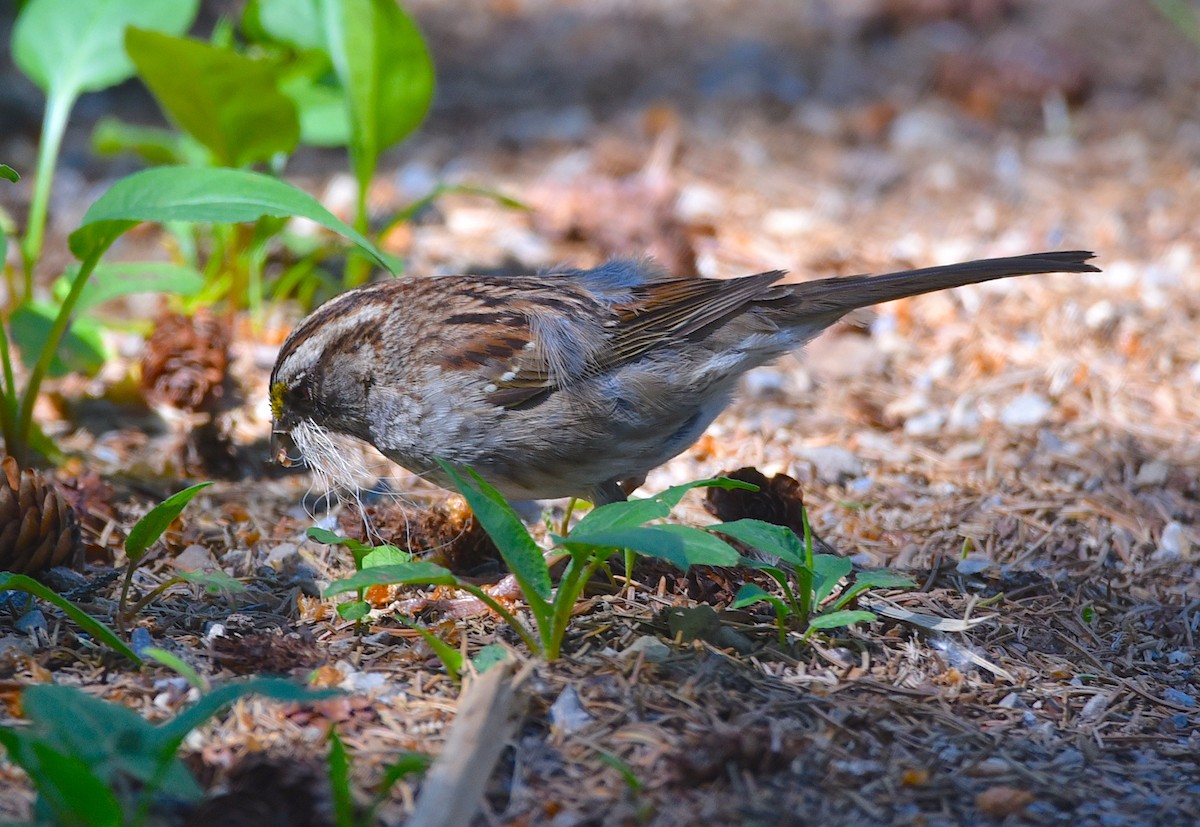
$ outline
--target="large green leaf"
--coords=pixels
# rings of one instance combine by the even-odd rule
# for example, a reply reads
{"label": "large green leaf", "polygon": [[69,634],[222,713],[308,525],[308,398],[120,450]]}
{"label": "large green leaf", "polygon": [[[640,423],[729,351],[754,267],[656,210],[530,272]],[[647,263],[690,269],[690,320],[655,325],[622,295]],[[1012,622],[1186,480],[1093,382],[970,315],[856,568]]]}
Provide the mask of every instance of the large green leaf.
{"label": "large green leaf", "polygon": [[722,478],[695,481],[669,488],[649,498],[633,499],[623,502],[610,503],[596,508],[583,517],[569,535],[582,538],[590,532],[640,526],[651,520],[665,518],[689,490],[702,487],[713,487],[727,489],[758,490],[753,484]]}
{"label": "large green leaf", "polygon": [[796,533],[789,528],[753,519],[743,519],[736,521],[709,526],[709,530],[731,537],[762,552],[794,565],[805,566],[803,543]]}
{"label": "large green leaf", "polygon": [[177,33],[185,31],[195,17],[200,0],[29,0],[17,19],[12,40],[13,58],[20,69],[49,95],[73,100],[80,92],[100,90],[119,83],[132,75],[134,68],[123,48],[124,29],[133,24],[159,31]]}
{"label": "large green leaf", "polygon": [[43,818],[50,816],[57,825],[96,827],[121,827],[125,822],[125,816],[120,803],[109,786],[92,771],[92,767],[77,757],[63,753],[24,733],[6,732],[4,742],[12,760],[26,771],[39,795],[37,806],[38,815]]}
{"label": "large green leaf", "polygon": [[14,183],[20,180],[20,176],[16,170],[6,164],[0,164],[0,178]]}
{"label": "large green leaf", "polygon": [[69,236],[71,251],[81,259],[100,253],[127,229],[142,221],[160,222],[177,221],[227,223],[254,221],[265,215],[280,217],[298,216],[307,218],[353,241],[389,271],[396,272],[399,266],[358,232],[341,221],[307,193],[279,179],[246,170],[187,167],[163,167],[139,172],[117,181],[86,212],[81,227]]}
{"label": "large green leaf", "polygon": [[125,548],[128,559],[135,564],[142,558],[149,547],[156,542],[169,525],[179,516],[190,501],[202,490],[213,483],[204,482],[189,487],[173,495],[157,505],[134,525],[125,541]]}
{"label": "large green leaf", "polygon": [[415,23],[394,0],[316,0],[325,37],[325,45],[348,99],[351,128],[351,154],[356,176],[364,189],[369,184],[381,153],[413,131],[422,121],[432,100],[435,76],[433,63],[423,38]]}
{"label": "large green leaf", "polygon": [[[106,363],[107,355],[103,340],[101,327],[94,319],[75,319],[60,341],[48,371],[50,376],[57,377],[75,373],[92,376]],[[15,309],[10,318],[10,332],[26,367],[31,369],[38,360],[49,338],[59,307],[50,303],[38,301],[25,301]]]}
{"label": "large green leaf", "polygon": [[310,703],[341,694],[335,690],[311,690],[290,680],[281,678],[251,678],[242,681],[226,684],[202,696],[196,703],[179,713],[172,719],[154,728],[154,743],[160,755],[174,754],[188,734],[226,707],[242,697],[253,694],[284,703]]}
{"label": "large green leaf", "polygon": [[606,529],[577,536],[574,531],[563,544],[566,548],[575,550],[630,549],[639,553],[665,559],[684,571],[692,565],[734,566],[739,562],[739,556],[733,548],[712,534],[694,527],[678,525],[655,525],[638,527]]}
{"label": "large green leaf", "polygon": [[99,778],[110,784],[128,777],[144,784],[157,778],[173,796],[186,800],[196,800],[202,796],[202,792],[186,768],[172,751],[164,753],[156,743],[156,728],[135,712],[122,705],[95,698],[74,687],[55,685],[30,686],[21,696],[24,715],[34,724],[40,740],[56,750],[84,761]]}
{"label": "large green leaf", "polygon": [[[190,297],[200,292],[205,286],[205,276],[194,268],[165,262],[120,262],[97,265],[77,299],[73,310],[74,314],[82,314],[106,302],[129,295],[144,293],[163,293]],[[71,265],[54,284],[53,294],[60,303],[65,298],[78,271],[78,265]]]}
{"label": "large green leaf", "polygon": [[299,140],[300,130],[296,107],[279,89],[279,68],[273,60],[248,58],[229,49],[187,38],[131,27],[126,32],[125,46],[141,77],[167,114],[177,125],[206,146],[222,165],[238,167],[272,158],[275,154],[292,152]]}
{"label": "large green leaf", "polygon": [[[541,548],[532,537],[521,519],[497,490],[472,471],[465,476],[448,464],[442,463],[442,467],[469,505],[475,517],[496,545],[535,614],[539,614],[551,597],[552,585],[548,567]],[[535,605],[535,597],[540,599],[543,605]]]}

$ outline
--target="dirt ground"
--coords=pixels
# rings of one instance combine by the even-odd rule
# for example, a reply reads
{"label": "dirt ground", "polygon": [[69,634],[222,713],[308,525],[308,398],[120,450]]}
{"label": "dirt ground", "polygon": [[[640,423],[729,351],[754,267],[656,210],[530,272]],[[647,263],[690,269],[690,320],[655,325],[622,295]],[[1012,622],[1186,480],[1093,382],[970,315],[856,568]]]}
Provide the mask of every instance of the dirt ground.
{"label": "dirt ground", "polygon": [[[438,62],[439,102],[422,132],[390,155],[372,198],[381,213],[419,197],[440,180],[491,188],[529,204],[527,213],[472,195],[449,195],[386,240],[414,275],[591,264],[611,255],[652,254],[676,271],[719,277],[783,268],[799,280],[1049,249],[1094,249],[1103,274],[1036,276],[898,302],[830,331],[800,355],[747,377],[741,398],[690,451],[650,476],[644,492],[747,465],[800,479],[816,532],[857,565],[908,571],[922,588],[871,598],[890,618],[780,651],[766,613],[726,613],[749,649],[671,639],[662,610],[707,601],[724,610],[737,573],[654,574],[634,597],[599,593],[580,606],[562,661],[533,667],[528,715],[491,779],[480,825],[1193,825],[1200,809],[1200,373],[1200,50],[1146,4],[1115,0],[926,0],[641,2],[544,0],[410,1]],[[177,555],[252,580],[252,596],[237,605],[181,589],[146,611],[152,639],[215,679],[273,670],[352,690],[345,700],[304,713],[253,700],[188,742],[192,764],[206,783],[237,789],[239,764],[266,759],[288,823],[324,823],[319,779],[324,730],[335,724],[355,760],[355,782],[368,790],[399,750],[440,751],[458,692],[412,633],[382,610],[362,639],[313,590],[351,571],[346,557],[302,539],[315,498],[307,478],[258,473],[211,488],[140,586],[166,578]],[[63,389],[46,415],[85,468],[101,470],[116,493],[89,536],[101,558],[153,498],[180,484],[151,468],[172,430],[109,395],[102,383]],[[186,691],[166,668],[109,672],[63,635],[46,641],[1,626],[0,678],[7,688],[38,679],[82,684],[158,718],[185,703]],[[292,316],[235,342],[240,399],[235,434],[247,449],[267,435],[266,370]],[[131,163],[90,159],[85,132],[70,139],[48,246],[58,246],[90,198]],[[343,159],[309,152],[289,172],[336,211],[350,209]],[[510,635],[485,616],[442,621],[424,619],[470,651]],[[439,495],[393,468],[402,502],[378,505],[399,527]],[[0,820],[21,818],[31,797],[18,772],[0,768]],[[84,120],[108,106],[137,114],[145,99],[126,89],[84,105]],[[4,134],[0,160],[27,169],[28,126]],[[401,824],[420,784],[398,784],[384,813]],[[903,611],[949,619],[944,632],[893,617]],[[682,522],[711,523],[697,496],[676,514]],[[616,756],[638,782],[632,785],[605,755]],[[115,254],[136,257],[141,235]]]}

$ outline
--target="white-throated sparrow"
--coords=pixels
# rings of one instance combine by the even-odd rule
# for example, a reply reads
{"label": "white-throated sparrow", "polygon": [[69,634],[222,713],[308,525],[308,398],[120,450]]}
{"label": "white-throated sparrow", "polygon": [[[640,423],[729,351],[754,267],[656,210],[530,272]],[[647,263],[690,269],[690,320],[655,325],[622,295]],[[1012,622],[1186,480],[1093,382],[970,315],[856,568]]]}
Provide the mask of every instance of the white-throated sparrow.
{"label": "white-throated sparrow", "polygon": [[591,270],[514,277],[454,276],[389,280],[353,289],[327,302],[296,327],[281,348],[269,383],[275,434],[290,436],[304,460],[315,465],[329,464],[337,455],[331,432],[360,438],[403,467],[445,484],[435,459],[474,469],[510,499],[538,499],[579,496],[600,504],[620,499],[651,470],[689,447],[729,402],[743,373],[800,346],[853,309],[928,292],[1005,277],[1054,272],[1095,272],[1090,252],[1068,251],[992,259],[871,276],[838,277],[796,284],[776,284],[784,273],[776,271],[727,280],[674,278],[641,261],[614,261]]}

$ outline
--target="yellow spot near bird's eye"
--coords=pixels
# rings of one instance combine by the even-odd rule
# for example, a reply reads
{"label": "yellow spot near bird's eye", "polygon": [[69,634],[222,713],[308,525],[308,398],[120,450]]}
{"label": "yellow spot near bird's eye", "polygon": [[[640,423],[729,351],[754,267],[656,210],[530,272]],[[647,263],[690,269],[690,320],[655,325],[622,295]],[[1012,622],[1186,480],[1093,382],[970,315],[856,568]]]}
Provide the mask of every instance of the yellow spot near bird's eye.
{"label": "yellow spot near bird's eye", "polygon": [[270,389],[270,406],[273,419],[280,420],[282,416],[284,398],[284,394],[286,387],[283,382],[275,382]]}

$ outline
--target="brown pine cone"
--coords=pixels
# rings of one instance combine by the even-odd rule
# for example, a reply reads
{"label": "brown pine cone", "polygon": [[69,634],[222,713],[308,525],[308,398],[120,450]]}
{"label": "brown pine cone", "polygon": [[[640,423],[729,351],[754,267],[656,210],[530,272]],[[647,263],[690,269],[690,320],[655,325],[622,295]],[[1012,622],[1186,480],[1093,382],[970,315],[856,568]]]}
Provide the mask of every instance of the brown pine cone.
{"label": "brown pine cone", "polygon": [[82,548],[79,525],[73,510],[54,485],[34,469],[21,470],[16,460],[8,455],[0,464],[0,570],[16,573],[34,574],[55,566],[79,567],[82,563]]}
{"label": "brown pine cone", "polygon": [[141,386],[147,400],[154,404],[165,404],[185,412],[211,411],[223,394],[224,381],[229,360],[228,353],[230,331],[226,322],[203,307],[192,316],[169,313],[159,316],[154,331],[147,343],[142,361]]}

